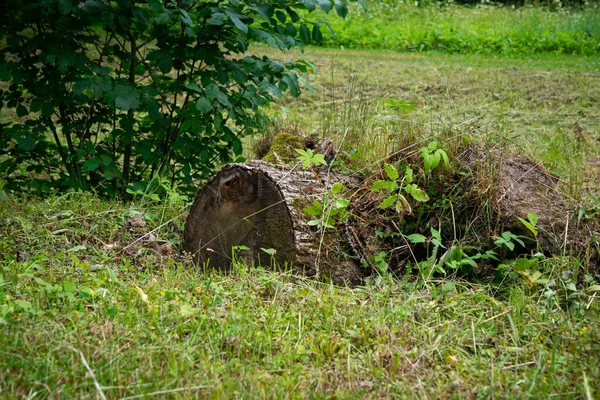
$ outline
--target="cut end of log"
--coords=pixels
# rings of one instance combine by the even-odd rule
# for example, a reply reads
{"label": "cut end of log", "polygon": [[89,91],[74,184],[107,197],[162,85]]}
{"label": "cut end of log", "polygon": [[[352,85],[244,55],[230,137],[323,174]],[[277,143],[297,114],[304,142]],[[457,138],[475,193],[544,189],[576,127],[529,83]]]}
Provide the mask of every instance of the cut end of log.
{"label": "cut end of log", "polygon": [[245,167],[241,165],[230,165],[223,169],[217,176],[198,192],[193,206],[186,222],[183,245],[185,250],[191,254],[195,263],[225,270],[229,269],[234,257],[244,258],[247,263],[269,265],[272,256],[279,265],[293,262],[295,258],[295,247],[292,222],[284,197],[275,183],[264,173],[257,169]]}

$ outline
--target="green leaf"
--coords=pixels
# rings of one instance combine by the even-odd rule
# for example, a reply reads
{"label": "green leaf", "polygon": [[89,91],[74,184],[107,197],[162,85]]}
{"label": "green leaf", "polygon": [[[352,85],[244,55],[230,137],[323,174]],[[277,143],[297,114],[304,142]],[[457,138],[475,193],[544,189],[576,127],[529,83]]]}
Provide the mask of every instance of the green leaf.
{"label": "green leaf", "polygon": [[386,173],[388,177],[391,181],[395,181],[398,179],[399,175],[398,171],[397,170],[394,166],[390,164],[386,164],[384,168]]}
{"label": "green leaf", "polygon": [[323,36],[321,31],[320,28],[319,24],[315,23],[313,26],[312,33],[312,40],[313,40],[318,43],[322,41],[323,40]]}
{"label": "green leaf", "polygon": [[164,51],[163,51],[160,57],[158,58],[157,63],[158,66],[160,71],[164,74],[169,74],[172,69],[173,65],[173,61],[171,56],[168,52]]}
{"label": "green leaf", "polygon": [[300,27],[300,38],[304,44],[306,44],[310,43],[311,37],[309,28],[304,24],[301,24]]}
{"label": "green leaf", "polygon": [[343,183],[342,182],[338,182],[332,186],[331,191],[332,194],[337,194],[341,191],[343,187]]}
{"label": "green leaf", "polygon": [[101,160],[97,158],[91,158],[93,159],[88,159],[83,165],[85,171],[89,172],[94,171],[99,168],[100,164],[101,164]]}
{"label": "green leaf", "polygon": [[28,301],[19,299],[15,299],[14,302],[16,306],[25,311],[26,311],[32,308],[32,303]]}
{"label": "green leaf", "polygon": [[340,209],[344,209],[348,207],[350,203],[351,202],[347,199],[336,199],[334,205],[335,208]]}
{"label": "green leaf", "polygon": [[281,10],[277,10],[275,13],[278,20],[281,24],[283,24],[285,23],[287,18],[286,14],[282,11]]}
{"label": "green leaf", "polygon": [[518,216],[519,221],[530,231],[534,234],[533,235],[537,237],[538,233],[537,229],[528,221],[525,220],[519,217]]}
{"label": "green leaf", "polygon": [[210,84],[206,86],[205,91],[206,96],[211,100],[213,100],[217,99],[218,95],[219,95],[220,91],[219,87],[215,84]]}
{"label": "green leaf", "polygon": [[20,118],[25,116],[29,114],[29,112],[26,107],[21,104],[18,104],[17,108],[16,106],[16,112],[18,117]]}
{"label": "green leaf", "polygon": [[348,10],[347,6],[343,1],[337,0],[336,0],[335,5],[336,11],[338,15],[344,19],[347,15],[348,14]]}
{"label": "green leaf", "polygon": [[140,99],[139,94],[131,84],[117,84],[113,90],[107,93],[107,97],[114,100],[116,107],[124,111],[128,111],[130,109],[134,110],[138,108],[140,104]]}
{"label": "green leaf", "polygon": [[424,235],[418,234],[411,234],[404,237],[412,243],[425,243],[427,239]]}
{"label": "green leaf", "polygon": [[211,103],[206,97],[201,97],[197,100],[196,105],[196,109],[200,111],[203,114],[210,112],[213,108],[212,104]]}
{"label": "green leaf", "polygon": [[535,213],[527,213],[527,217],[528,219],[534,227],[537,226],[538,220],[538,215]]}
{"label": "green leaf", "polygon": [[405,172],[405,174],[404,181],[409,184],[412,183],[413,179],[413,170],[408,166],[407,165]]}
{"label": "green leaf", "polygon": [[65,292],[71,293],[75,292],[76,288],[75,282],[72,280],[65,280],[67,281],[63,282],[63,287]]}
{"label": "green leaf", "polygon": [[65,15],[69,14],[71,11],[73,6],[71,0],[59,0],[58,3],[58,7],[60,14]]}
{"label": "green leaf", "polygon": [[387,181],[381,180],[377,180],[373,183],[372,187],[372,191],[377,193],[378,192],[382,190],[392,191],[392,185],[394,185],[394,182]]}
{"label": "green leaf", "polygon": [[241,21],[240,17],[242,17],[242,15],[234,13],[234,12],[227,10],[225,10],[225,12],[229,17],[237,29],[243,33],[243,34],[247,34],[248,32],[248,27]]}
{"label": "green leaf", "polygon": [[385,209],[390,207],[395,203],[398,198],[398,196],[394,194],[394,195],[389,196],[380,203],[378,207],[382,209]]}
{"label": "green leaf", "polygon": [[201,312],[202,309],[193,307],[189,304],[185,303],[180,306],[180,315],[183,317],[187,317],[195,315]]}
{"label": "green leaf", "polygon": [[193,82],[189,82],[184,85],[187,89],[200,93],[202,93],[202,89],[195,83]]}
{"label": "green leaf", "polygon": [[411,184],[404,187],[405,191],[410,195],[417,201],[421,202],[425,202],[429,200],[429,198],[426,192],[419,188],[415,184]]}
{"label": "green leaf", "polygon": [[449,159],[447,154],[444,150],[440,149],[438,151],[442,158],[445,166],[448,168],[449,166]]}
{"label": "green leaf", "polygon": [[266,4],[260,4],[262,5],[258,5],[249,7],[257,12],[264,18],[268,21],[274,14],[274,10],[272,5]]}
{"label": "green leaf", "polygon": [[36,142],[35,138],[32,135],[28,134],[23,137],[19,138],[18,141],[20,148],[24,150],[25,151],[31,151],[35,148]]}
{"label": "green leaf", "polygon": [[328,13],[332,8],[332,1],[330,0],[318,0],[319,7],[325,12]]}

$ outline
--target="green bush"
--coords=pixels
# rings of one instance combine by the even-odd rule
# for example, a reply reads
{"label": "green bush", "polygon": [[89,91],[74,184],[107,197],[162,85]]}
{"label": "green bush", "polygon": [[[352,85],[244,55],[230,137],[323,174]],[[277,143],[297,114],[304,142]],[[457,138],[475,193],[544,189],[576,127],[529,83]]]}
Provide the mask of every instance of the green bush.
{"label": "green bush", "polygon": [[39,191],[78,188],[109,194],[124,193],[128,187],[137,190],[158,174],[169,176],[172,182],[191,184],[194,179],[202,179],[213,173],[215,164],[239,157],[242,151],[241,138],[256,132],[264,118],[259,110],[287,90],[295,97],[300,94],[299,73],[311,70],[311,64],[304,62],[280,62],[264,57],[245,55],[249,42],[263,42],[284,49],[322,38],[319,23],[301,20],[299,10],[314,11],[318,4],[326,13],[334,7],[338,15],[345,17],[348,11],[345,3],[329,0],[273,1],[262,3],[251,0],[233,0],[228,2],[183,0],[174,1],[42,0],[28,2],[6,0],[0,23],[0,105],[15,110],[16,118],[0,125],[0,173],[9,177],[6,190],[26,185]]}

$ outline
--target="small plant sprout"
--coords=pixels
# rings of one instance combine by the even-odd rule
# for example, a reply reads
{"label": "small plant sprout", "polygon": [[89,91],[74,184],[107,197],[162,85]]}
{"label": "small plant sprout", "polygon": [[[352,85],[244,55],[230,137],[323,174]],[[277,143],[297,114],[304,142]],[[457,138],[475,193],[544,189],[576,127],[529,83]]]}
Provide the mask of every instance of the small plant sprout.
{"label": "small plant sprout", "polygon": [[377,206],[384,209],[394,206],[398,214],[405,213],[411,214],[412,210],[404,194],[405,193],[409,195],[415,200],[419,202],[424,202],[430,200],[426,192],[419,188],[416,184],[412,183],[413,179],[413,172],[411,168],[407,166],[403,177],[400,181],[398,169],[390,164],[386,164],[384,168],[388,179],[386,180],[376,180],[372,186],[372,191],[377,193],[383,190],[388,191],[388,196]]}
{"label": "small plant sprout", "polygon": [[351,202],[347,199],[343,198],[337,196],[343,188],[343,183],[339,182],[331,187],[330,191],[323,194],[321,202],[314,200],[312,205],[304,208],[302,210],[315,218],[307,222],[312,226],[328,228],[333,228],[337,221],[341,221],[345,219],[347,215],[347,208]]}
{"label": "small plant sprout", "polygon": [[423,159],[425,172],[429,174],[432,171],[438,167],[442,160],[447,169],[449,166],[449,159],[446,151],[442,149],[440,143],[437,141],[432,141],[429,145],[425,147],[419,148],[419,153]]}
{"label": "small plant sprout", "polygon": [[325,165],[326,167],[327,163],[323,154],[314,153],[313,150],[309,149],[304,150],[302,149],[295,149],[295,151],[301,155],[297,157],[297,160],[302,161],[302,165],[305,169],[312,165],[312,166]]}
{"label": "small plant sprout", "polygon": [[538,219],[538,215],[535,213],[528,213],[527,216],[527,220],[520,218],[518,218],[523,225],[530,231],[531,231],[535,238],[537,238],[538,234],[537,225]]}
{"label": "small plant sprout", "polygon": [[522,239],[530,239],[524,236],[514,234],[509,231],[505,231],[499,236],[491,236],[494,240],[494,244],[499,247],[504,246],[508,248],[512,252],[515,248],[515,242],[519,244],[523,247],[525,247],[525,244]]}
{"label": "small plant sprout", "polygon": [[376,267],[377,271],[381,274],[382,274],[388,271],[389,266],[386,260],[387,256],[387,252],[381,251],[379,253],[373,256],[373,261]]}

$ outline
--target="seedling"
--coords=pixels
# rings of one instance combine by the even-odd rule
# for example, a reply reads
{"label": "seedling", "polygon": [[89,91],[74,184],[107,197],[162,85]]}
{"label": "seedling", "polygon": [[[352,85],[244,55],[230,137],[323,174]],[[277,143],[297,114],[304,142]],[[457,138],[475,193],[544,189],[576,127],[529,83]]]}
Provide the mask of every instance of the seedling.
{"label": "seedling", "polygon": [[413,183],[413,172],[411,168],[407,166],[403,177],[400,181],[398,169],[390,164],[386,164],[384,168],[388,179],[386,180],[376,180],[372,186],[372,190],[377,193],[384,189],[388,194],[377,207],[384,209],[394,206],[397,213],[401,214],[405,212],[409,214],[413,211],[404,194],[408,194],[415,200],[419,202],[424,202],[429,200],[429,195]]}

